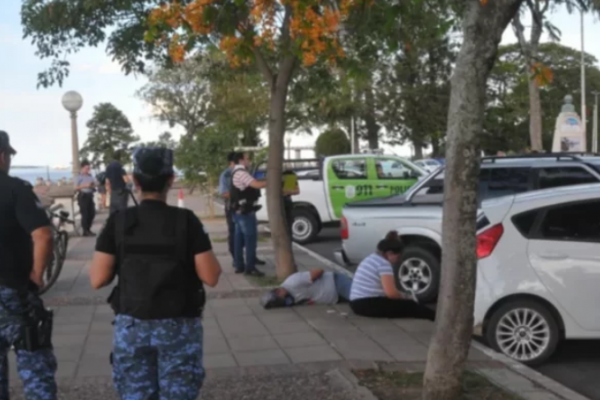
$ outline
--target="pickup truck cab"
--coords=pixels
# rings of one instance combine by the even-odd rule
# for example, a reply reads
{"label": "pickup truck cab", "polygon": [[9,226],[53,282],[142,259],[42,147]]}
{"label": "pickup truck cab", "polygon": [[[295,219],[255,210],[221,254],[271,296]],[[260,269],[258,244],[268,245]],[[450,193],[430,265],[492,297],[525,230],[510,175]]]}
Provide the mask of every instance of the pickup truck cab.
{"label": "pickup truck cab", "polygon": [[[293,239],[299,243],[312,242],[325,225],[338,223],[342,215],[342,209],[346,204],[357,201],[381,198],[403,193],[428,173],[406,159],[395,156],[372,154],[351,154],[332,156],[317,160],[288,160],[284,162],[284,169],[294,170],[298,176],[300,194],[292,197],[294,206]],[[258,222],[268,221],[266,202],[266,195],[264,189],[259,203],[263,206],[257,213]],[[261,178],[266,175],[266,165],[258,165],[254,175]]]}

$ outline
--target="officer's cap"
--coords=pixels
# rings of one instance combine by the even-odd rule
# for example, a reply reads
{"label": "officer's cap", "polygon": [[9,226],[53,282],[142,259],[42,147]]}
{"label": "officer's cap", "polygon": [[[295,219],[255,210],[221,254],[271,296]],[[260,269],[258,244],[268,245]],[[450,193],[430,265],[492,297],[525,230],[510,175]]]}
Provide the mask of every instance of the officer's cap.
{"label": "officer's cap", "polygon": [[15,155],[17,153],[15,149],[10,145],[10,139],[8,133],[0,130],[0,152],[8,151],[11,155]]}
{"label": "officer's cap", "polygon": [[173,175],[174,171],[173,166],[173,151],[169,149],[161,147],[148,147],[146,148],[139,148],[135,149],[133,154],[134,174],[138,174],[153,177]]}

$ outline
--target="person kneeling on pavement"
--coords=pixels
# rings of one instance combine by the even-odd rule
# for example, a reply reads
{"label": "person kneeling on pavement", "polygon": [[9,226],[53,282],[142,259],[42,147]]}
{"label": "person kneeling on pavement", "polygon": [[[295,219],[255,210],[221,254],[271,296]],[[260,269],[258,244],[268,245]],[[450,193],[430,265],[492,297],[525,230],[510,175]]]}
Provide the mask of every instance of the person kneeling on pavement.
{"label": "person kneeling on pavement", "polygon": [[325,271],[322,269],[312,269],[308,271],[298,272],[291,275],[282,283],[280,287],[272,290],[262,298],[261,303],[264,308],[268,309],[280,307],[288,307],[303,304],[308,304],[331,305],[349,301],[352,283],[352,279],[346,275],[335,272]]}
{"label": "person kneeling on pavement", "polygon": [[397,289],[392,266],[399,262],[404,247],[396,231],[391,231],[378,244],[376,252],[368,256],[359,264],[354,277],[350,297],[350,307],[354,313],[361,316],[379,318],[415,318],[435,320],[435,311],[417,303],[414,294],[404,294]]}

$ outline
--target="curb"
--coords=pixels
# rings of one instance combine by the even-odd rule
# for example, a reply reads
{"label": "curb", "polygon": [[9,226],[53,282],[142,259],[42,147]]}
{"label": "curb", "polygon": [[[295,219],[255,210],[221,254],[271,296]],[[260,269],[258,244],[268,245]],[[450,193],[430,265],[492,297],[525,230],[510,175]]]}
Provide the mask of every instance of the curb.
{"label": "curb", "polygon": [[[490,358],[502,364],[514,374],[516,379],[522,377],[539,386],[541,389],[528,390],[520,385],[516,388],[514,384],[506,385],[506,380],[514,381],[511,377],[506,377],[505,382],[500,382],[496,374],[491,371],[480,369],[478,371],[491,381],[495,382],[506,390],[517,395],[526,400],[540,400],[542,395],[545,400],[590,400],[590,399],[545,376],[540,373],[497,352],[473,340],[470,345],[477,350],[483,353]],[[336,263],[331,261],[311,250],[299,244],[293,242],[294,247],[304,252],[335,271],[346,275],[352,278],[354,274]],[[269,231],[268,227],[264,227],[265,231]]]}

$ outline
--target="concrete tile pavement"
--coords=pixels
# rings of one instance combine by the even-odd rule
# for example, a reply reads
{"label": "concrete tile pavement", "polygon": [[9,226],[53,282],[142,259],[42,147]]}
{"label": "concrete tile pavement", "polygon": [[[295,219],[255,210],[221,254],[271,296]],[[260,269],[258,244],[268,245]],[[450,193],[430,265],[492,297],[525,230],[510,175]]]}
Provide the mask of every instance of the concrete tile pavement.
{"label": "concrete tile pavement", "polygon": [[[305,374],[315,370],[349,369],[357,366],[372,367],[384,365],[413,370],[424,369],[428,346],[434,326],[433,322],[420,320],[375,320],[353,315],[346,303],[333,306],[305,306],[286,309],[265,310],[257,303],[264,288],[257,288],[242,276],[234,274],[225,243],[215,243],[215,248],[224,269],[224,274],[218,286],[210,291],[204,318],[204,361],[209,377],[223,377],[253,371],[268,371],[271,375],[279,371],[301,371]],[[110,288],[95,293],[90,289],[87,274],[95,240],[86,238],[78,241],[71,250],[67,263],[57,285],[45,295],[46,302],[55,309],[56,314],[53,340],[59,365],[57,376],[68,392],[89,385],[110,385],[111,368],[109,359],[112,343],[112,311],[105,302]],[[495,378],[498,383],[531,396],[523,396],[531,400],[538,398],[568,398],[547,392],[473,347],[469,359],[471,367]],[[305,269],[324,266],[303,252],[297,252],[296,261],[300,269]],[[260,255],[269,263],[262,269],[271,274],[274,270],[273,254],[265,243]],[[206,224],[210,234],[217,238],[225,232],[223,221]],[[14,356],[10,355],[11,387],[18,387]],[[226,388],[220,388],[218,393],[227,393]]]}

